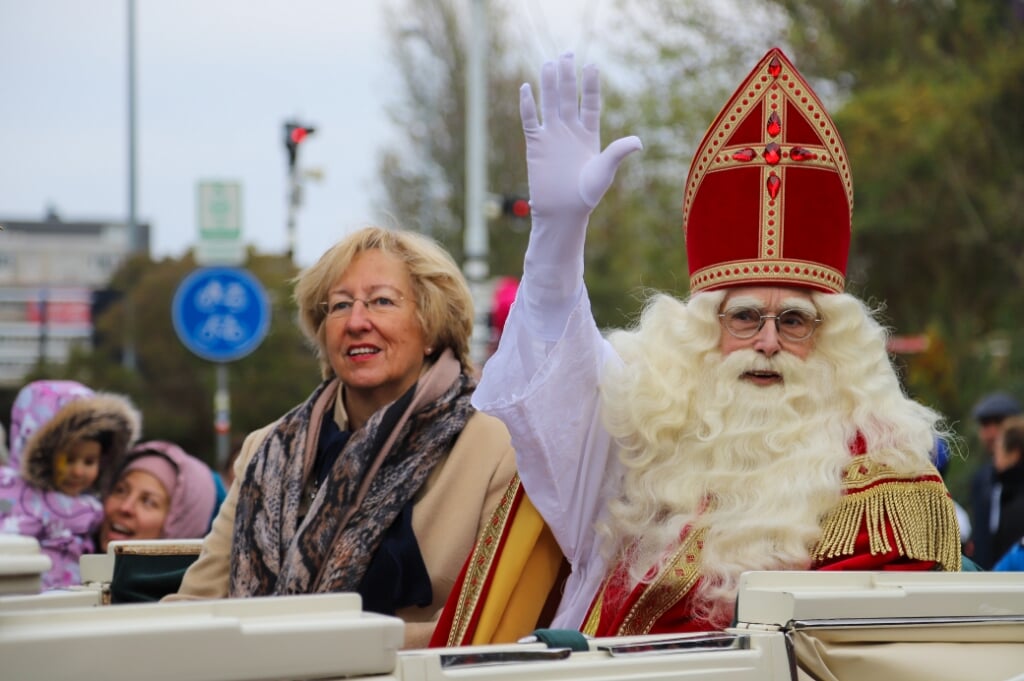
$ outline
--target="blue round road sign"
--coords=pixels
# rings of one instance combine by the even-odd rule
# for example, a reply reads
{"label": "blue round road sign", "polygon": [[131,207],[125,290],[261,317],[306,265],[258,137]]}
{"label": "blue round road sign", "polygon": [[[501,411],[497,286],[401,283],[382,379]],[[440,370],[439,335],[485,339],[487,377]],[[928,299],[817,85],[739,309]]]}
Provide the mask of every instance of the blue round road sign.
{"label": "blue round road sign", "polygon": [[216,362],[228,362],[248,355],[262,342],[269,328],[270,315],[267,295],[261,283],[247,270],[235,268],[214,267],[198,269],[187,276],[178,287],[172,303],[172,319],[175,330],[183,344],[199,357]]}

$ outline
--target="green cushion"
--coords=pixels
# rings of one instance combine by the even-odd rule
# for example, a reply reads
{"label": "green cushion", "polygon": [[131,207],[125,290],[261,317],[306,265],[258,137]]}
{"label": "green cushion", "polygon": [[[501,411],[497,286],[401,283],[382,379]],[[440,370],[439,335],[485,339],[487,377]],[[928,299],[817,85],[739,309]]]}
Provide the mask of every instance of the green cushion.
{"label": "green cushion", "polygon": [[166,595],[177,592],[185,572],[192,563],[197,559],[199,555],[140,555],[122,554],[116,555],[110,593],[112,604],[157,601]]}

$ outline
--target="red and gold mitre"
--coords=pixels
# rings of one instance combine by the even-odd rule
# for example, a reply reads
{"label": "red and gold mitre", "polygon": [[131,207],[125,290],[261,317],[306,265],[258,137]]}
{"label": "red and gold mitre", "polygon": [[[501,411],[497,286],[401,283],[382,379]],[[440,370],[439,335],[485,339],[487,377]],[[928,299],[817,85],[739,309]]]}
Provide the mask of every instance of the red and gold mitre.
{"label": "red and gold mitre", "polygon": [[694,156],[685,187],[683,219],[692,292],[744,285],[797,286],[835,293],[843,291],[851,231],[853,188],[846,150],[834,124],[819,99],[781,50],[772,48],[740,86],[707,131]]}

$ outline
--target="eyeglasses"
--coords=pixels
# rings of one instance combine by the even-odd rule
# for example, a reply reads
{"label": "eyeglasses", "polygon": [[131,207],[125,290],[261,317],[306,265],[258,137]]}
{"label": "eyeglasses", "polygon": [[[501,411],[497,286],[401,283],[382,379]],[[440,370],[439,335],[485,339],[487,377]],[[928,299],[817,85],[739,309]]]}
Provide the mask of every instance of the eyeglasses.
{"label": "eyeglasses", "polygon": [[808,311],[797,309],[786,310],[774,315],[763,314],[758,309],[745,307],[728,310],[718,316],[723,327],[733,336],[740,339],[749,339],[757,335],[763,327],[766,320],[774,320],[777,333],[783,338],[792,341],[802,341],[808,339],[813,333],[822,320]]}
{"label": "eyeglasses", "polygon": [[351,316],[357,302],[362,302],[368,314],[376,316],[382,316],[394,313],[401,309],[405,300],[403,295],[395,293],[379,293],[367,299],[363,299],[345,295],[332,296],[329,300],[320,303],[320,307],[328,318],[347,318]]}

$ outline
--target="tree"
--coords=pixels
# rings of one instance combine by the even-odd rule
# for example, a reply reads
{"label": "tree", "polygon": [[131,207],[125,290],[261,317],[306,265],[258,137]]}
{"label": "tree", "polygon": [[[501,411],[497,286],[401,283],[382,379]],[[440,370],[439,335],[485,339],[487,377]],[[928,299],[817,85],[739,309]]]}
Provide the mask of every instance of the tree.
{"label": "tree", "polygon": [[[459,262],[462,258],[465,208],[466,50],[467,19],[463,4],[454,0],[408,0],[390,4],[387,9],[391,54],[403,86],[388,112],[403,140],[381,153],[377,169],[383,189],[382,202],[400,227],[415,229],[439,240]],[[509,56],[500,27],[505,8],[499,3],[488,3],[490,33],[488,41],[488,190],[497,194],[526,194],[525,156],[522,135],[508,133],[520,130],[516,91],[525,78],[524,70]],[[489,222],[491,274],[519,275],[526,241],[526,228],[511,217],[497,217]]]}

